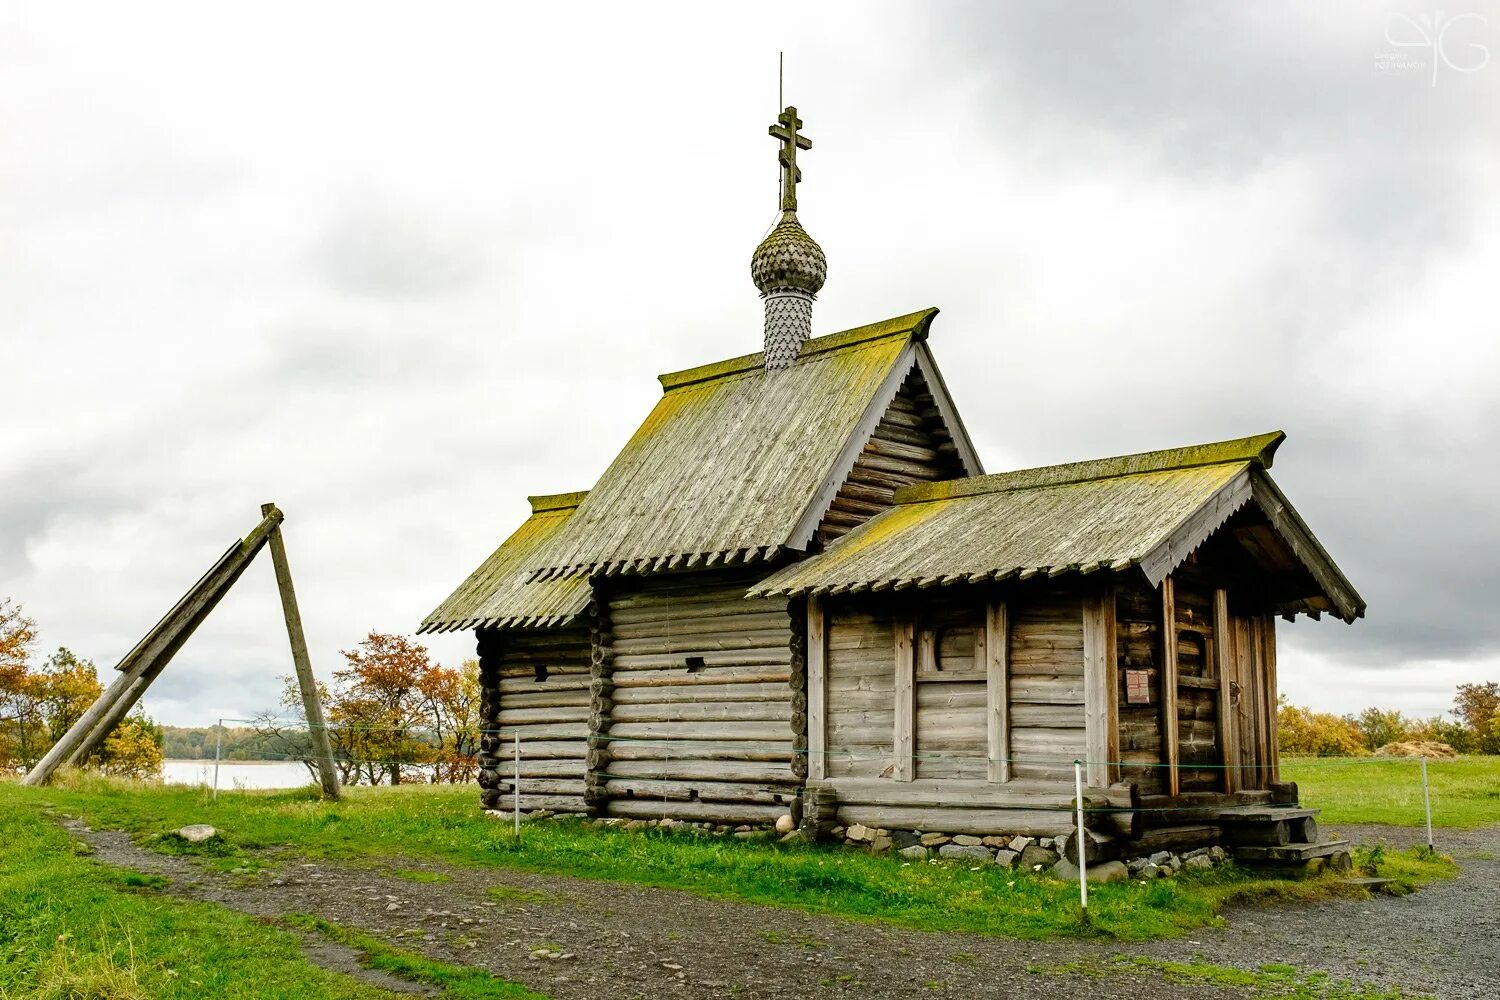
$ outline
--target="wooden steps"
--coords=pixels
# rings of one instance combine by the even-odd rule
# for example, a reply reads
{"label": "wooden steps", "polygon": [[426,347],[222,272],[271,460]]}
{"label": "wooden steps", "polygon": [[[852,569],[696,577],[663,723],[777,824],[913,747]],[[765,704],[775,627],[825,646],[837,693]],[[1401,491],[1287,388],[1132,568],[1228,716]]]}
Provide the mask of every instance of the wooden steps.
{"label": "wooden steps", "polygon": [[1349,840],[1331,840],[1318,843],[1298,843],[1276,846],[1246,845],[1233,847],[1232,852],[1237,860],[1253,862],[1269,862],[1280,863],[1303,862],[1316,858],[1324,858],[1349,850]]}

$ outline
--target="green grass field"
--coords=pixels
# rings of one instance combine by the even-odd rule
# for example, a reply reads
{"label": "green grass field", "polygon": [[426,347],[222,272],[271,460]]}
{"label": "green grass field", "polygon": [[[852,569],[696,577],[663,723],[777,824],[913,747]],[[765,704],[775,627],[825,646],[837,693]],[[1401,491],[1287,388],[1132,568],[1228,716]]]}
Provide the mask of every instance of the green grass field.
{"label": "green grass field", "polygon": [[[1356,758],[1282,758],[1281,778],[1297,782],[1303,803],[1322,810],[1319,821],[1325,824],[1350,823],[1374,823],[1417,826],[1424,822],[1420,761],[1413,758],[1360,757]],[[1428,761],[1434,827],[1471,828],[1500,823],[1500,756],[1490,755]]]}
{"label": "green grass field", "polygon": [[[297,937],[289,930],[212,904],[178,900],[158,892],[163,879],[104,868],[88,858],[86,846],[72,839],[41,804],[56,796],[22,794],[14,783],[0,782],[0,996],[8,1000],[242,1000],[251,982],[256,1000],[300,1000],[311,997],[345,1000],[388,1000],[393,994],[310,964],[301,954]],[[443,987],[446,1000],[542,1000],[546,998],[473,970],[450,967],[317,924],[306,924],[362,951],[371,965]],[[115,794],[150,799],[156,792],[122,789]]]}
{"label": "green grass field", "polygon": [[[406,857],[474,867],[501,867],[687,890],[704,896],[743,900],[859,919],[877,919],[926,930],[963,930],[1028,938],[1097,935],[1127,940],[1176,935],[1215,921],[1224,905],[1237,901],[1313,899],[1359,891],[1325,878],[1293,882],[1229,868],[1187,873],[1172,879],[1096,886],[1090,893],[1090,922],[1080,922],[1075,886],[1033,873],[1019,873],[989,865],[907,863],[897,856],[863,854],[832,847],[784,849],[781,845],[660,830],[595,829],[564,822],[529,825],[517,843],[508,824],[480,814],[472,788],[419,786],[350,790],[342,803],[321,803],[308,791],[269,793],[235,792],[213,801],[200,789],[125,784],[76,776],[60,787],[34,790],[0,783],[0,810],[32,814],[44,807],[85,817],[96,828],[123,828],[145,839],[197,821],[214,824],[229,844],[207,862],[226,868],[266,862],[246,855],[258,848],[288,847],[301,856],[396,865]],[[1386,856],[1383,871],[1406,887],[1453,870],[1447,861],[1394,854]],[[150,841],[159,849],[182,850],[169,838]]]}

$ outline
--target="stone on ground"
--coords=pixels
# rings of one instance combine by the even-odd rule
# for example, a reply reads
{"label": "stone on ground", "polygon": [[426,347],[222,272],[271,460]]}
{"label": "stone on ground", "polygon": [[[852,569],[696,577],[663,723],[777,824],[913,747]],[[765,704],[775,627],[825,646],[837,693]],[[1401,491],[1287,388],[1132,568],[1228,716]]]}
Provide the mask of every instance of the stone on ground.
{"label": "stone on ground", "polygon": [[1017,864],[1024,869],[1035,870],[1040,867],[1049,867],[1057,862],[1059,856],[1055,851],[1032,844],[1028,844],[1021,852]]}
{"label": "stone on ground", "polygon": [[929,854],[928,848],[918,844],[905,847],[898,851],[899,855],[910,860],[924,860],[928,858]]}
{"label": "stone on ground", "polygon": [[192,824],[181,828],[176,832],[179,837],[191,843],[200,843],[211,839],[217,835],[217,831],[215,827],[205,824]]}
{"label": "stone on ground", "polygon": [[[1126,880],[1129,874],[1125,865],[1118,861],[1108,861],[1089,866],[1086,871],[1086,880],[1092,884],[1102,884]],[[1059,859],[1051,870],[1055,876],[1066,881],[1077,882],[1079,873],[1077,866],[1065,859]]]}
{"label": "stone on ground", "polygon": [[996,851],[994,860],[996,864],[1006,868],[1010,868],[1014,866],[1019,855],[1017,852],[1006,849],[1001,849]]}
{"label": "stone on ground", "polygon": [[775,824],[775,829],[778,834],[785,835],[791,833],[796,829],[796,825],[790,814],[784,814],[777,818]]}
{"label": "stone on ground", "polygon": [[965,845],[952,843],[941,846],[938,852],[940,857],[952,859],[960,859],[990,861],[991,857],[989,850],[981,846]]}

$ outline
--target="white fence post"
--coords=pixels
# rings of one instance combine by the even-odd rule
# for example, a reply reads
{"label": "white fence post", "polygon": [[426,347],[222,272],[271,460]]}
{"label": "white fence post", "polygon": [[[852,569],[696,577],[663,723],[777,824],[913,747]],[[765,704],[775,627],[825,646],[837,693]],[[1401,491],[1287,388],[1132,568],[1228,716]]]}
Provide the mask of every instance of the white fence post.
{"label": "white fence post", "polygon": [[[213,802],[219,801],[219,758],[223,750],[223,721],[220,717],[219,728],[214,736],[213,747]],[[1428,840],[1434,839],[1428,836]]]}
{"label": "white fence post", "polygon": [[1075,796],[1077,831],[1077,864],[1079,875],[1079,885],[1081,906],[1086,913],[1088,903],[1086,869],[1086,849],[1084,819],[1083,774],[1083,761],[1075,759],[1074,763],[1075,775]]}
{"label": "white fence post", "polygon": [[1432,819],[1428,770],[1428,761],[1425,755],[1420,757],[1427,839],[1429,850],[1435,850],[1432,826]]}

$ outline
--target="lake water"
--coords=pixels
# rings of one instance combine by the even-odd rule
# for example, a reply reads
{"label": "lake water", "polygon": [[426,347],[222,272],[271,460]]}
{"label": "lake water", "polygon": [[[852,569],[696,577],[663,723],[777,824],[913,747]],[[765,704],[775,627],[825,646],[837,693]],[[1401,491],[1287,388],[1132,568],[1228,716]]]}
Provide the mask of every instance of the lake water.
{"label": "lake water", "polygon": [[[293,788],[311,784],[312,780],[306,767],[299,762],[275,761],[224,761],[219,764],[219,789],[230,790],[237,788],[258,789]],[[166,760],[163,767],[163,779],[167,784],[213,785],[214,762],[210,760]]]}

